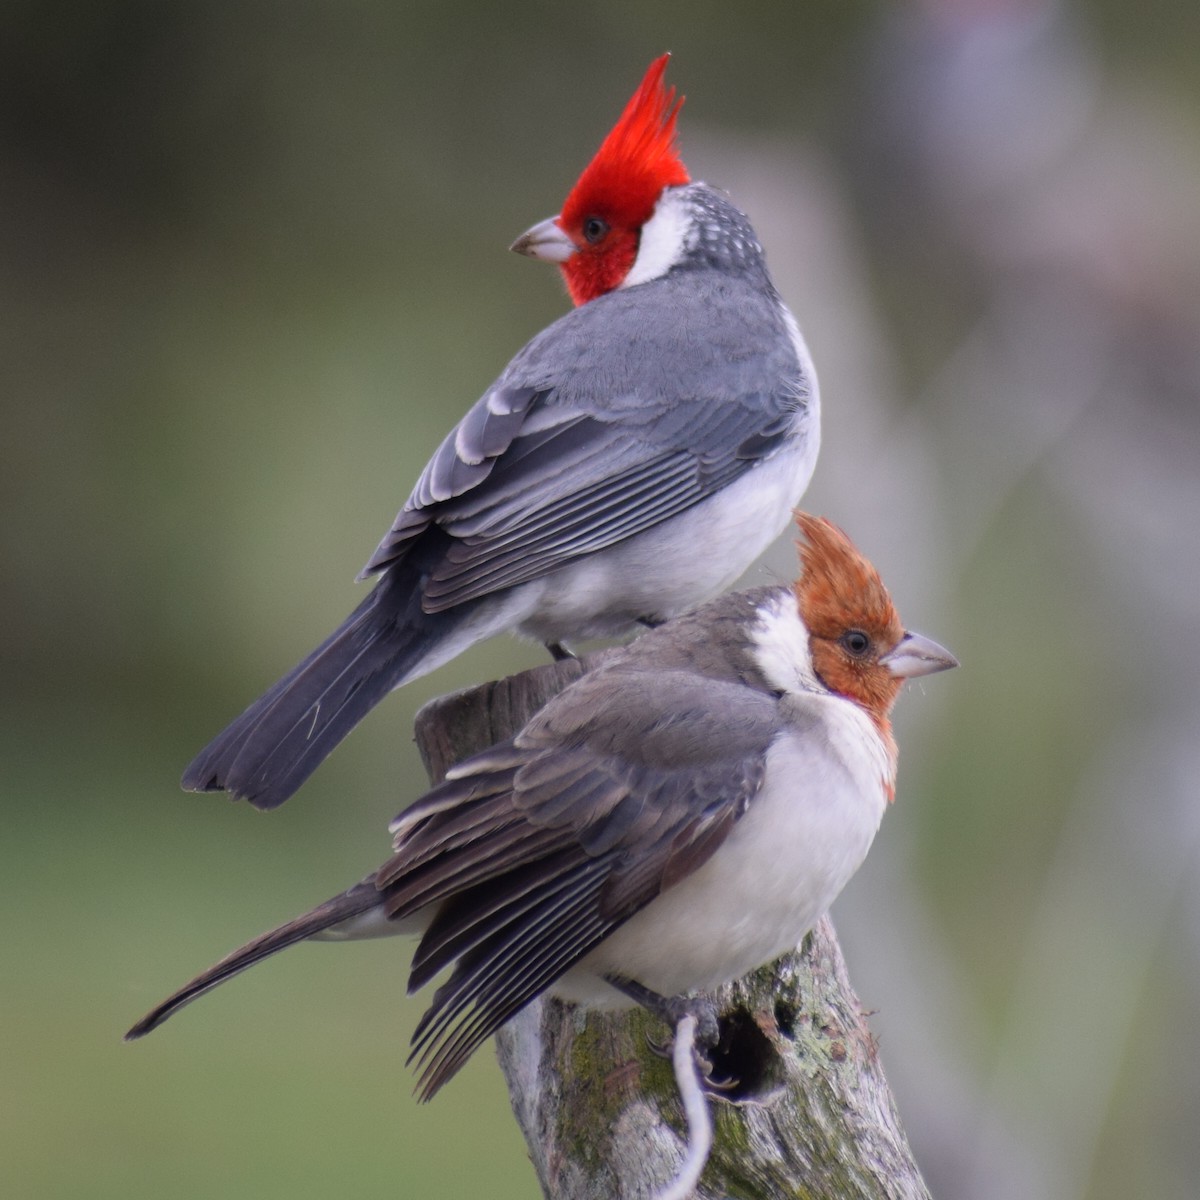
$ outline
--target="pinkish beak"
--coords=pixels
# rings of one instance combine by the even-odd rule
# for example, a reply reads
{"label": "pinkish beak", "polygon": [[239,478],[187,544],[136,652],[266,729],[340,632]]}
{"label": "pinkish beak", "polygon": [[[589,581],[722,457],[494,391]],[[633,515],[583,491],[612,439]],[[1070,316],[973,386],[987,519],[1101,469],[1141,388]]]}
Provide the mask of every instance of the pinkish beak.
{"label": "pinkish beak", "polygon": [[521,235],[510,247],[512,251],[538,260],[562,264],[578,251],[575,242],[556,224],[557,216],[540,222]]}
{"label": "pinkish beak", "polygon": [[893,650],[879,659],[880,664],[886,667],[893,676],[904,679],[927,675],[958,666],[958,661],[951,653],[934,641],[922,635],[906,631],[903,638]]}

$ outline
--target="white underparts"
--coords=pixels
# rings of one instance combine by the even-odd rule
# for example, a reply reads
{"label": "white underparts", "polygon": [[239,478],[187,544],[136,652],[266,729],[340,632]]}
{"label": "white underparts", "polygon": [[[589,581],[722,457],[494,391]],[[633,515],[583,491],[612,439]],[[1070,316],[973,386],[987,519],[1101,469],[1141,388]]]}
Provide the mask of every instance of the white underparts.
{"label": "white underparts", "polygon": [[[702,867],[663,892],[621,926],[550,989],[565,1000],[616,1007],[628,1003],[602,982],[607,974],[625,975],[666,996],[712,989],[794,948],[843,888],[865,857],[887,805],[879,770],[878,736],[855,706],[839,697],[811,693],[792,698],[791,718],[767,753],[763,786],[729,836]],[[856,736],[862,745],[847,745]]]}
{"label": "white underparts", "polygon": [[632,628],[639,617],[669,618],[724,590],[780,535],[811,474],[814,456],[809,438],[801,436],[715,494],[663,522],[596,553],[576,559],[515,591],[526,614],[513,621],[520,633],[544,642],[615,636]]}

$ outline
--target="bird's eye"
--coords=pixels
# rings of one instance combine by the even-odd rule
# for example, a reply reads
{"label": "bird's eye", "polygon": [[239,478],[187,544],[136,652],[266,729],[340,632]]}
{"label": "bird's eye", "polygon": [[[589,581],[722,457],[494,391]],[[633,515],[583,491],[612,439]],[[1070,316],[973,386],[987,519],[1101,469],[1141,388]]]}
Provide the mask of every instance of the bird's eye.
{"label": "bird's eye", "polygon": [[609,224],[597,216],[591,216],[585,220],[583,227],[583,234],[587,242],[594,245],[601,241],[609,231]]}
{"label": "bird's eye", "polygon": [[854,657],[861,658],[867,654],[871,646],[871,640],[865,632],[857,629],[851,629],[844,633],[839,640],[843,648]]}

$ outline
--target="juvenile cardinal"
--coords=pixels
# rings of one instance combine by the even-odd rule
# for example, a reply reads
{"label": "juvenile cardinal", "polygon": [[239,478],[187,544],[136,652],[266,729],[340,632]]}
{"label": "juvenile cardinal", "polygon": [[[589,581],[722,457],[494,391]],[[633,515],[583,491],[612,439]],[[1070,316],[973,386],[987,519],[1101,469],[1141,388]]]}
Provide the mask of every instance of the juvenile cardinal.
{"label": "juvenile cardinal", "polygon": [[600,663],[555,697],[514,736],[463,762],[393,822],[394,854],[377,872],[338,896],[234,952],[151,1011],[126,1036],[140,1038],[193,999],[276,951],[308,938],[342,939],[408,932],[420,934],[410,976],[410,992],[451,967],[412,1039],[422,1099],[431,1097],[496,1029],[543,991],[590,1006],[627,1006],[633,997],[657,1011],[671,1011],[670,999],[715,988],[795,947],[861,865],[894,792],[897,755],[888,717],[903,680],[956,666],[955,658],[930,639],[906,631],[877,572],[840,530],[824,519],[800,514],[802,574],[795,586],[764,587],[721,597],[604,655]]}
{"label": "juvenile cardinal", "polygon": [[661,623],[728,587],[781,532],[810,479],[820,443],[817,380],[796,323],[771,283],[760,246],[746,217],[721,193],[690,178],[675,146],[679,102],[662,81],[667,55],[655,62],[556,216],[530,229],[512,249],[559,266],[577,307],[527,344],[433,454],[401,512],[359,577],[379,576],[373,590],[331,636],[232,722],[186,769],[182,786],[196,791],[224,790],[266,810],[284,802],[387,692],[438,667],[480,639],[507,630],[545,643],[557,657],[571,640],[611,636]]}

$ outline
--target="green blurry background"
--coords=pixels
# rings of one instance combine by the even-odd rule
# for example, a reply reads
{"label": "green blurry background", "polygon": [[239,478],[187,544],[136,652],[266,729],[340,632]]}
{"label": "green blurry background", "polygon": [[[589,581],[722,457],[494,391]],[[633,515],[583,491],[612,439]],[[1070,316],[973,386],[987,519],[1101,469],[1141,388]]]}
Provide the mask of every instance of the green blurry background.
{"label": "green blurry background", "polygon": [[[824,455],[806,505],[842,521],[881,566],[909,623],[951,644],[965,665],[904,699],[901,792],[873,855],[835,914],[919,1158],[937,1195],[1057,1200],[1194,1196],[1200,1171],[1200,898],[1196,887],[1200,631],[1200,152],[1200,8],[1184,0],[1056,6],[1037,0],[556,6],[546,3],[7,3],[0,14],[1,621],[4,964],[0,985],[0,1195],[18,1197],[532,1196],[536,1189],[489,1050],[428,1108],[414,1105],[403,1057],[418,1007],[405,999],[402,944],[301,947],[234,983],[143,1043],[122,1045],[119,1034],[153,1002],[239,942],[353,882],[382,859],[387,820],[421,788],[411,717],[428,697],[543,660],[537,648],[501,641],[478,649],[384,703],[285,809],[270,816],[177,790],[178,773],[204,741],[332,628],[362,593],[352,582],[440,437],[523,342],[567,306],[555,274],[504,252],[514,236],[555,209],[654,55],[674,50],[671,78],[687,94],[682,147],[694,174],[726,187],[751,215],[819,364],[827,414]],[[786,541],[752,579],[787,577],[795,556]]]}

